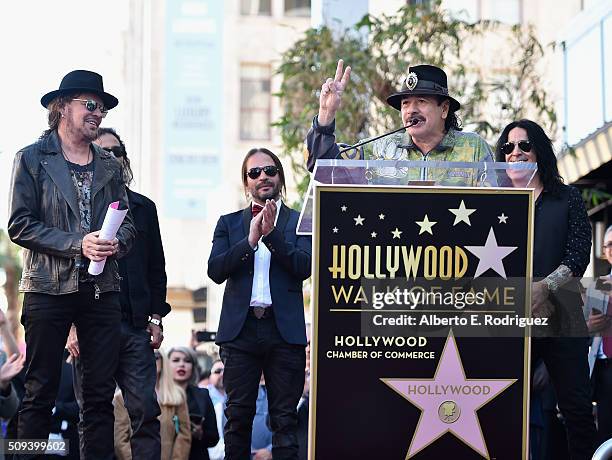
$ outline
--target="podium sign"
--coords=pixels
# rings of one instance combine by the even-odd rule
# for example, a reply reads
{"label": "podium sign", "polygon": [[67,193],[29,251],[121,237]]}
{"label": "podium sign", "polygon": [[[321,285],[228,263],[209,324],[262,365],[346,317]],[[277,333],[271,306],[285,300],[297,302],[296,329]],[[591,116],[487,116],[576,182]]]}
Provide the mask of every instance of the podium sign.
{"label": "podium sign", "polygon": [[345,185],[319,185],[313,189],[312,230],[314,244],[313,305],[309,459],[361,459],[527,459],[529,364],[528,314],[531,262],[533,191],[524,189]]}

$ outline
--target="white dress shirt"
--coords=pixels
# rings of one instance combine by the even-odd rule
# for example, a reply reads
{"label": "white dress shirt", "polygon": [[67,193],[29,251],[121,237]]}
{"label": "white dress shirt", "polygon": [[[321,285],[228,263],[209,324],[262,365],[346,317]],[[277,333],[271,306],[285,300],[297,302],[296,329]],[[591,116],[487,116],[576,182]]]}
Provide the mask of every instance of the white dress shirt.
{"label": "white dress shirt", "polygon": [[[252,291],[250,303],[250,306],[268,307],[272,305],[271,293],[270,292],[269,274],[271,255],[269,250],[260,238],[254,257],[254,267]],[[276,225],[282,204],[282,200],[280,199],[276,202],[277,206],[277,211],[275,219],[275,225]]]}

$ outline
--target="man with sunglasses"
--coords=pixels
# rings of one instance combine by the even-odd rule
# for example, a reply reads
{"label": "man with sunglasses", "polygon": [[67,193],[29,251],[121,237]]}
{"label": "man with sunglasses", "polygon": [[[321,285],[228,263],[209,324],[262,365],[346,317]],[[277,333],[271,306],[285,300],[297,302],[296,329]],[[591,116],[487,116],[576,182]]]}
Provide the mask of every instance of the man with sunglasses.
{"label": "man with sunglasses", "polygon": [[[98,73],[78,69],[64,76],[59,88],[44,95],[40,102],[48,111],[49,127],[38,141],[18,152],[15,157],[11,184],[8,232],[12,241],[24,248],[24,263],[20,289],[25,295],[21,321],[25,329],[27,368],[25,379],[25,392],[19,417],[18,435],[20,439],[46,439],[50,433],[51,415],[59,385],[63,352],[70,325],[75,324],[79,335],[83,374],[83,458],[104,460],[113,458],[113,396],[115,384],[113,379],[118,359],[120,323],[119,282],[116,259],[128,253],[136,233],[129,212],[112,241],[99,238],[99,232],[109,205],[118,201],[121,210],[129,206],[119,163],[111,155],[91,142],[97,137],[98,127],[108,111],[118,105],[118,99],[104,91],[102,78]],[[90,276],[87,269],[90,261],[102,261],[107,259],[101,275]]]}
{"label": "man with sunglasses", "polygon": [[211,254],[208,263],[208,276],[217,284],[226,283],[216,343],[220,346],[220,355],[224,365],[224,385],[227,396],[226,421],[224,433],[226,460],[251,458],[251,434],[260,378],[263,371],[267,385],[270,420],[273,431],[272,449],[273,459],[297,459],[298,452],[297,429],[297,406],[303,390],[306,340],[302,284],[311,274],[311,237],[295,235],[299,213],[282,203],[281,194],[285,187],[285,177],[281,162],[275,154],[263,147],[249,150],[243,162],[241,174],[244,187],[253,202],[244,209],[220,217],[215,230]]}
{"label": "man with sunglasses", "polygon": [[[493,161],[492,151],[488,144],[476,133],[462,131],[456,113],[461,107],[459,102],[449,95],[446,74],[442,69],[431,65],[416,65],[409,68],[401,90],[387,97],[387,103],[400,112],[401,122],[408,129],[384,137],[366,146],[364,150],[352,150],[341,154],[335,138],[335,116],[341,104],[342,95],[350,79],[351,67],[344,68],[343,61],[339,59],[335,79],[329,78],[322,85],[319,100],[319,114],[315,116],[306,140],[308,151],[307,168],[312,172],[317,159],[355,159],[474,162]],[[464,169],[449,171],[436,170],[432,168],[417,168],[410,170],[403,168],[381,168],[372,172],[380,176],[393,179],[404,178],[411,180],[434,180],[443,185],[464,185],[470,183],[471,171]],[[494,178],[486,178],[484,174],[479,174],[477,179],[481,182],[486,179],[488,183],[494,182]]]}

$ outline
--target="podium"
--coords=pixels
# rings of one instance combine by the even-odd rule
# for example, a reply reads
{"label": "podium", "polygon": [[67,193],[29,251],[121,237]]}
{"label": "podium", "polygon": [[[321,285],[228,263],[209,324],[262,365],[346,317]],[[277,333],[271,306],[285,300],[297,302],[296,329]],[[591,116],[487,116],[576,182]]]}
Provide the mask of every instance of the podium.
{"label": "podium", "polygon": [[309,460],[348,459],[528,459],[528,434],[530,355],[529,327],[535,320],[529,317],[533,216],[533,191],[529,186],[537,167],[531,163],[465,163],[418,161],[318,160],[302,211],[297,232],[313,234],[313,253]]}

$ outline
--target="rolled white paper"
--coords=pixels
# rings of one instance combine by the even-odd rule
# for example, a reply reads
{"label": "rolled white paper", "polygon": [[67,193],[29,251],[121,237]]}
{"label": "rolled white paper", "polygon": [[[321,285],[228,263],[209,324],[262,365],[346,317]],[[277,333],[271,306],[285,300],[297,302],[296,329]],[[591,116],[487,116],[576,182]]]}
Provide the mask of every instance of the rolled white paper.
{"label": "rolled white paper", "polygon": [[[99,238],[105,240],[109,241],[115,238],[116,234],[124,219],[128,211],[127,209],[123,210],[119,210],[119,202],[117,201],[110,204],[108,208],[100,231]],[[104,260],[97,262],[91,261],[88,269],[88,273],[95,276],[101,274],[104,268],[106,260],[105,257]]]}

